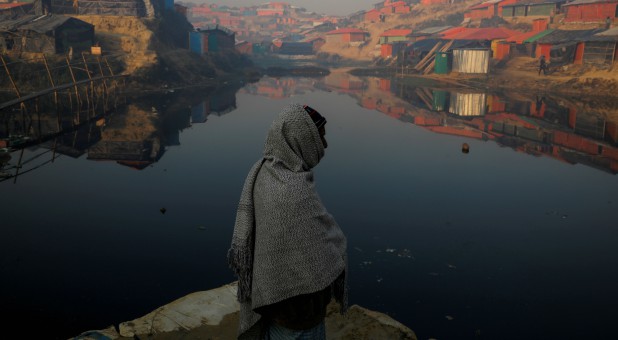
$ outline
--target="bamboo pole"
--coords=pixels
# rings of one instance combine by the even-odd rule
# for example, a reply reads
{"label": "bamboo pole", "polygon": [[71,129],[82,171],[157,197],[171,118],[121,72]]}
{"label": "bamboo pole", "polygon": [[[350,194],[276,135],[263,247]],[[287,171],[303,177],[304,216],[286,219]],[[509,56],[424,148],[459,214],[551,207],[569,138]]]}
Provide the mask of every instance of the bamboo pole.
{"label": "bamboo pole", "polygon": [[[43,58],[45,66],[47,71],[48,77],[53,88],[55,88],[55,83],[51,74],[49,66],[46,58],[44,54],[43,53]],[[54,98],[56,106],[58,105],[58,95],[57,91],[54,91]]]}
{"label": "bamboo pole", "polygon": [[77,105],[78,109],[77,118],[78,125],[80,121],[79,112],[81,108],[81,101],[80,99],[78,87],[76,83],[76,79],[73,72],[68,55],[64,58],[66,58],[67,65],[74,84],[74,88],[76,95]]}
{"label": "bamboo pole", "polygon": [[0,60],[2,61],[4,68],[11,83],[15,92],[16,92],[18,98],[21,98],[21,95],[19,90],[16,85],[12,76],[9,70],[5,60],[1,54],[0,56]]}
{"label": "bamboo pole", "polygon": [[94,93],[94,83],[92,80],[88,66],[86,60],[84,52],[82,52],[81,55],[82,55],[82,59],[84,63],[84,67],[86,71],[87,75],[90,80],[90,84],[91,98],[90,98],[92,102],[92,109],[93,117],[95,114],[95,107],[94,102],[95,104]]}
{"label": "bamboo pole", "polygon": [[442,46],[442,42],[441,41],[437,43],[436,44],[430,51],[415,67],[416,70],[420,70],[424,68],[424,67],[427,63],[434,55],[435,51],[441,46]]}

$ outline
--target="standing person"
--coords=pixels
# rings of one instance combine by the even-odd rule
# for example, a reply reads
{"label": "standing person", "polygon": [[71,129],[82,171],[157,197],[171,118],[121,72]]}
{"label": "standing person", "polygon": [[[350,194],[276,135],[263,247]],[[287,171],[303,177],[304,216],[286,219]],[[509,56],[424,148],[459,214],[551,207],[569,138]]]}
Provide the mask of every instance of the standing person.
{"label": "standing person", "polygon": [[240,306],[239,339],[325,339],[324,319],[327,305],[333,295],[340,304],[342,314],[347,307],[346,269],[347,265],[346,238],[334,219],[326,210],[316,192],[312,170],[320,161],[327,146],[325,129],[326,119],[310,107],[292,103],[282,110],[271,126],[266,139],[263,156],[251,169],[245,181],[237,211],[231,247],[228,253],[229,264],[239,278],[238,295]]}
{"label": "standing person", "polygon": [[548,69],[546,60],[544,55],[541,55],[540,58],[539,62],[539,66],[538,75],[542,74],[540,73],[543,72],[545,76],[546,74],[547,76],[547,71]]}
{"label": "standing person", "polygon": [[605,21],[605,28],[606,30],[610,29],[612,21],[612,20],[608,15]]}

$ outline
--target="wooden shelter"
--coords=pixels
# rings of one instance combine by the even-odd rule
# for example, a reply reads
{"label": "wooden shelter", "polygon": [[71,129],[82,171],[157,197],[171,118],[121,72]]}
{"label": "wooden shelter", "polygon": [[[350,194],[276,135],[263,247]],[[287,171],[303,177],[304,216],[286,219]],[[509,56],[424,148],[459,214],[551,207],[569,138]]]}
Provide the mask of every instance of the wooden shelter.
{"label": "wooden shelter", "polygon": [[12,53],[31,52],[35,53],[56,54],[89,50],[93,44],[94,40],[94,26],[84,21],[72,17],[60,15],[47,15],[43,16],[27,15],[14,20],[4,20],[0,22],[0,52]]}
{"label": "wooden shelter", "polygon": [[358,42],[364,42],[369,34],[368,32],[359,29],[353,28],[344,28],[336,30],[326,33],[326,42],[345,42],[349,43]]}

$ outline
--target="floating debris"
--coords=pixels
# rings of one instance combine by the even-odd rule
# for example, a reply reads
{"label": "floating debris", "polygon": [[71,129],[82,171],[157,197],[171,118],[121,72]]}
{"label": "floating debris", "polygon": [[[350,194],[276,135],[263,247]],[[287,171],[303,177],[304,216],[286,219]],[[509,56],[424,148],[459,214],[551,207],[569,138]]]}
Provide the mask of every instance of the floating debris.
{"label": "floating debris", "polygon": [[411,251],[408,249],[402,249],[404,250],[400,250],[397,254],[398,257],[405,258],[410,258],[414,259],[415,258],[411,255]]}
{"label": "floating debris", "polygon": [[377,281],[379,283],[383,281],[383,278],[378,278]]}
{"label": "floating debris", "polygon": [[446,315],[445,318],[449,321],[451,321],[455,318],[449,315]]}
{"label": "floating debris", "polygon": [[434,276],[439,276],[440,274],[436,272],[431,272],[427,275]]}
{"label": "floating debris", "polygon": [[462,148],[462,153],[468,154],[469,152],[469,145],[467,143],[463,143]]}
{"label": "floating debris", "polygon": [[160,207],[160,211],[163,215],[164,214],[166,213],[166,208],[162,207],[161,209]]}
{"label": "floating debris", "polygon": [[360,252],[364,252],[363,251],[362,249],[358,247],[354,247],[354,249]]}
{"label": "floating debris", "polygon": [[562,219],[567,219],[568,215],[564,214],[563,216],[562,214]]}
{"label": "floating debris", "polygon": [[387,248],[386,251],[388,253],[394,253],[396,250],[397,249],[391,248]]}
{"label": "floating debris", "polygon": [[204,226],[198,226],[198,230],[206,230],[206,227]]}
{"label": "floating debris", "polygon": [[457,267],[451,264],[447,264],[447,267],[452,269],[456,269]]}

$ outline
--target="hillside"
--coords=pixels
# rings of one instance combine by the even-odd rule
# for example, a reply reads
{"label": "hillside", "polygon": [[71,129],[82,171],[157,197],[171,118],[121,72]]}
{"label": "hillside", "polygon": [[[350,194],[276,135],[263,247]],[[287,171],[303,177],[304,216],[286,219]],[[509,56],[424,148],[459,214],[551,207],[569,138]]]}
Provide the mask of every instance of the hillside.
{"label": "hillside", "polygon": [[174,12],[167,12],[159,18],[152,19],[123,16],[76,16],[80,19],[95,25],[95,40],[102,48],[103,56],[120,63],[124,66],[122,73],[130,75],[130,81],[133,90],[163,88],[215,84],[222,78],[232,76],[239,73],[251,72],[251,62],[245,57],[233,51],[218,54],[200,55],[193,53],[186,48],[186,43],[188,32],[193,29],[184,16]]}

